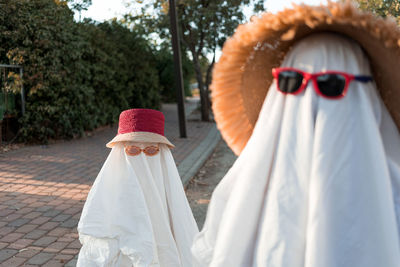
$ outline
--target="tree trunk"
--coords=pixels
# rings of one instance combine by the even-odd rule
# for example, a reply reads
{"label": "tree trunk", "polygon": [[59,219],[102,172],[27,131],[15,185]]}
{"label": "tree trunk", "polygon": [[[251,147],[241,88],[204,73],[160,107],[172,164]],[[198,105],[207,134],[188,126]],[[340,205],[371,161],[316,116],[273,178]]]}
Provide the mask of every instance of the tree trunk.
{"label": "tree trunk", "polygon": [[[211,83],[212,75],[212,70],[215,63],[215,53],[214,51],[213,59],[210,65],[208,66],[206,76],[206,81],[205,88],[206,94],[208,97],[209,93],[209,87]],[[209,110],[211,107],[211,102],[209,98],[208,100]]]}
{"label": "tree trunk", "polygon": [[200,95],[201,107],[201,120],[204,121],[209,121],[209,102],[208,93],[205,87],[201,68],[198,58],[192,53],[194,65],[194,67],[196,75],[196,79],[198,83],[198,87]]}

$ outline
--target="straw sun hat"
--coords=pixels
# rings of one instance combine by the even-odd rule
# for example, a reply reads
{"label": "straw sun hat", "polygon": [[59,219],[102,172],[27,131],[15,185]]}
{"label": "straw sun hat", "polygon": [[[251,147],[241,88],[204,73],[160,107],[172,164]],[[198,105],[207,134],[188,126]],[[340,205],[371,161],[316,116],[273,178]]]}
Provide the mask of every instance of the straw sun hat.
{"label": "straw sun hat", "polygon": [[164,130],[165,118],[162,112],[156,110],[148,109],[131,109],[123,111],[120,115],[119,120],[119,124],[118,133],[110,142],[105,145],[111,149],[116,143],[121,142],[128,142],[151,143],[160,143],[168,145],[171,149],[175,146],[164,136]]}
{"label": "straw sun hat", "polygon": [[394,19],[384,19],[360,10],[351,1],[338,3],[334,2],[319,6],[295,5],[290,9],[286,9],[276,14],[265,13],[258,17],[253,17],[250,23],[239,26],[234,34],[224,45],[221,57],[213,72],[213,80],[211,85],[214,115],[219,129],[227,143],[237,155],[241,152],[251,135],[259,114],[262,104],[273,79],[271,69],[280,65],[286,54],[294,43],[304,37],[317,32],[335,32],[349,37],[358,42],[368,55],[373,73],[380,95],[399,129],[400,127],[400,106],[398,102],[400,98],[400,31]]}

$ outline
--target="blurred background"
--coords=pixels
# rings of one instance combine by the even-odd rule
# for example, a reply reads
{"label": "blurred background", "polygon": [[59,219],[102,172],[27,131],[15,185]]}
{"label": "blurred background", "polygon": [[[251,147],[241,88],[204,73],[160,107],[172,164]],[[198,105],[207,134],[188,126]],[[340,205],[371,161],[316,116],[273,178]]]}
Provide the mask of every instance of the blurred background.
{"label": "blurred background", "polygon": [[[0,0],[0,113],[1,141],[2,147],[18,143],[34,143],[45,144],[52,140],[81,137],[100,127],[115,123],[121,110],[129,108],[160,108],[161,103],[176,102],[176,91],[168,12],[169,5],[167,0],[118,0],[114,1],[100,0]],[[178,0],[177,7],[181,45],[182,65],[185,96],[202,96],[208,100],[201,105],[201,120],[210,121],[209,85],[212,78],[212,69],[219,56],[223,44],[239,24],[249,21],[251,16],[264,11],[276,12],[294,3],[318,4],[322,1],[242,0],[222,1]],[[358,0],[359,7],[371,10],[381,16],[392,16],[398,21],[400,1],[378,0]]]}

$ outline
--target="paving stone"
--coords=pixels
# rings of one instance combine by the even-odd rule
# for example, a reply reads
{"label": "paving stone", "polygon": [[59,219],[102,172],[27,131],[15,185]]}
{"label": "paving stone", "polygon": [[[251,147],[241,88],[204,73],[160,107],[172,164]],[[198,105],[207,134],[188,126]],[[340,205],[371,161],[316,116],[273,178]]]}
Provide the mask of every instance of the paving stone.
{"label": "paving stone", "polygon": [[47,206],[41,206],[36,208],[35,211],[42,212],[46,212],[54,208],[52,207],[54,206],[49,206],[45,205]]}
{"label": "paving stone", "polygon": [[44,202],[47,203],[55,199],[57,197],[51,196],[42,196],[39,200],[40,202]]}
{"label": "paving stone", "polygon": [[[36,199],[28,199],[30,198],[23,200],[22,203],[25,203],[29,205],[30,203],[35,202],[38,200]],[[39,193],[37,192],[41,190],[39,190],[36,190],[29,193],[34,194]]]}
{"label": "paving stone", "polygon": [[24,233],[28,233],[32,231],[36,228],[38,227],[38,225],[30,224],[26,224],[22,226],[15,230],[15,232]]}
{"label": "paving stone", "polygon": [[33,211],[35,212],[31,212],[27,214],[24,216],[22,217],[24,218],[33,219],[38,217],[43,214],[41,212]]}
{"label": "paving stone", "polygon": [[2,242],[6,242],[8,243],[13,242],[18,239],[24,235],[23,233],[11,233],[9,234],[8,234],[2,238],[0,240]]}
{"label": "paving stone", "polygon": [[69,243],[73,242],[76,238],[68,236],[67,236],[63,235],[65,236],[59,238],[57,241]]}
{"label": "paving stone", "polygon": [[19,250],[17,255],[15,256],[26,258],[30,258],[37,254],[42,250],[40,249],[36,249],[31,247],[27,247],[29,248],[21,249]]}
{"label": "paving stone", "polygon": [[61,227],[74,228],[76,227],[79,221],[80,220],[74,219],[70,219],[64,222],[60,225]]}
{"label": "paving stone", "polygon": [[17,219],[9,223],[8,226],[19,227],[25,224],[30,221],[30,219],[24,218],[20,218],[18,219]]}
{"label": "paving stone", "polygon": [[38,239],[43,236],[43,235],[47,233],[47,231],[38,229],[34,229],[34,230],[28,233],[24,236],[24,238],[31,239]]}
{"label": "paving stone", "polygon": [[[34,208],[24,207],[26,208],[18,209],[17,209],[16,213],[22,214],[26,214],[32,211],[33,209]],[[19,203],[15,205],[16,208],[18,204],[21,204]]]}
{"label": "paving stone", "polygon": [[[3,202],[4,204],[10,206],[14,204],[18,203],[18,200],[14,198],[12,199],[11,199],[7,201]],[[16,190],[16,188],[11,188],[11,190]]]}
{"label": "paving stone", "polygon": [[[25,206],[27,206],[27,203],[20,202],[20,203],[15,204],[14,207],[18,209],[16,212],[17,213],[24,213],[22,212],[20,211],[22,210],[26,207],[27,208],[29,208]],[[29,197],[28,195],[27,197]]]}
{"label": "paving stone", "polygon": [[10,243],[0,242],[0,249],[1,249],[8,246],[9,244]]}
{"label": "paving stone", "polygon": [[77,258],[75,258],[73,259],[66,264],[65,267],[75,267],[77,263]]}
{"label": "paving stone", "polygon": [[79,252],[79,250],[77,249],[65,249],[63,250],[59,253],[64,254],[77,255]]}
{"label": "paving stone", "polygon": [[43,247],[45,247],[52,243],[56,241],[57,239],[56,237],[46,236],[43,237],[37,240],[33,243],[33,245]]}
{"label": "paving stone", "polygon": [[51,230],[58,226],[59,224],[59,222],[48,222],[38,227],[38,229],[45,230]]}
{"label": "paving stone", "polygon": [[43,216],[48,217],[54,217],[61,213],[61,211],[56,209],[51,209],[49,210],[43,214]]}
{"label": "paving stone", "polygon": [[33,243],[34,240],[30,239],[19,239],[9,245],[9,248],[20,250],[25,248],[29,246],[29,245]]}
{"label": "paving stone", "polygon": [[74,259],[74,255],[66,254],[56,254],[58,255],[53,258],[61,261],[59,262],[65,263],[72,259],[73,257]]}
{"label": "paving stone", "polygon": [[56,253],[60,251],[65,248],[68,244],[69,243],[63,242],[56,242],[52,243],[42,251]]}
{"label": "paving stone", "polygon": [[59,198],[54,200],[53,200],[49,202],[48,201],[48,205],[50,205],[57,206],[58,211],[59,210],[62,210],[58,208],[59,205],[63,204],[65,200],[66,199]]}
{"label": "paving stone", "polygon": [[1,227],[0,230],[0,237],[2,237],[14,231],[15,229],[15,227]]}
{"label": "paving stone", "polygon": [[42,207],[43,205],[43,203],[39,202],[32,202],[34,203],[29,203],[28,207],[35,208]]}
{"label": "paving stone", "polygon": [[71,217],[71,215],[65,214],[62,214],[58,215],[51,220],[52,221],[58,222],[62,222],[65,221]]}
{"label": "paving stone", "polygon": [[63,267],[64,265],[64,263],[62,262],[59,261],[61,260],[51,260],[49,261],[43,265],[41,266],[44,267]]}
{"label": "paving stone", "polygon": [[18,250],[12,249],[4,249],[0,250],[0,262],[2,262],[13,256],[18,253]]}
{"label": "paving stone", "polygon": [[54,257],[55,255],[54,253],[50,253],[42,252],[38,254],[37,254],[30,259],[28,261],[29,264],[36,265],[42,265]]}
{"label": "paving stone", "polygon": [[12,256],[12,257],[5,261],[0,264],[0,267],[17,267],[22,265],[26,260],[26,258],[16,257],[17,256]]}
{"label": "paving stone", "polygon": [[30,222],[32,224],[38,224],[40,225],[50,220],[52,218],[48,217],[39,217],[35,219]]}
{"label": "paving stone", "polygon": [[49,232],[48,235],[51,236],[61,237],[67,233],[71,232],[69,228],[58,227],[54,229]]}
{"label": "paving stone", "polygon": [[67,248],[71,248],[80,249],[82,245],[81,244],[79,240],[77,239],[75,240],[68,245]]}
{"label": "paving stone", "polygon": [[72,205],[68,204],[61,204],[63,205],[58,205],[57,208],[58,209],[62,211],[66,210],[70,208],[71,208]]}
{"label": "paving stone", "polygon": [[4,221],[10,222],[15,220],[21,217],[23,215],[21,214],[14,213],[12,214],[11,214],[2,219]]}
{"label": "paving stone", "polygon": [[72,207],[63,211],[65,212],[63,213],[68,214],[74,214],[78,213],[83,209],[80,207]]}

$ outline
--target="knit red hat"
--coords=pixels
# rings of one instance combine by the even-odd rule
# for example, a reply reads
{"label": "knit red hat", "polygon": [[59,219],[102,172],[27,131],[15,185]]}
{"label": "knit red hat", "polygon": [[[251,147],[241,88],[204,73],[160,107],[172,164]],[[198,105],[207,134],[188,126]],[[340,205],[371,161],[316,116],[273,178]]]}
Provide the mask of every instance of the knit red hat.
{"label": "knit red hat", "polygon": [[119,120],[119,124],[118,133],[106,146],[112,148],[115,144],[115,143],[124,141],[148,143],[162,143],[166,144],[173,149],[174,145],[164,136],[164,128],[165,118],[162,112],[156,110],[148,109],[130,109],[123,111],[120,115]]}

